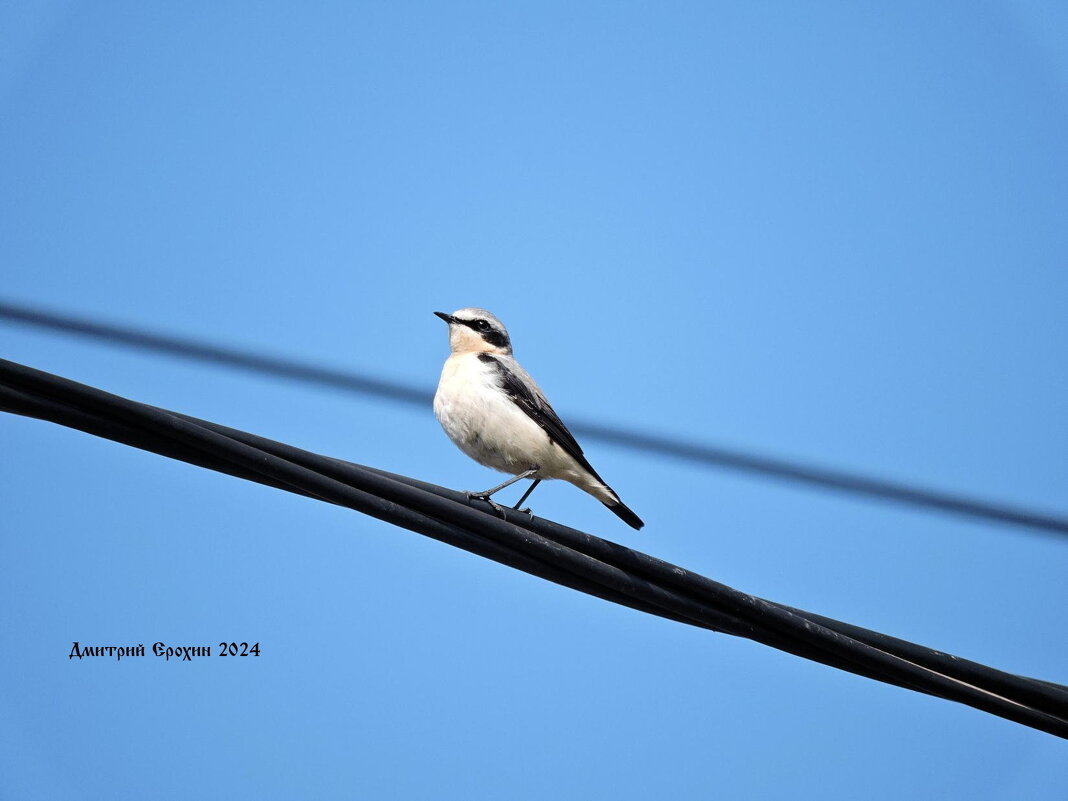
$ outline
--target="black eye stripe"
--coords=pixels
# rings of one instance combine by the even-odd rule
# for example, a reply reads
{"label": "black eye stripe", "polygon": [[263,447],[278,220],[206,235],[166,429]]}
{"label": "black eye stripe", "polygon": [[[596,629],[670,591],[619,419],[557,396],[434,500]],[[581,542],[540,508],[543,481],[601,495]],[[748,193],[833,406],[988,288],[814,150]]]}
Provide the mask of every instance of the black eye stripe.
{"label": "black eye stripe", "polygon": [[481,319],[467,320],[457,319],[458,322],[476,331],[481,332],[490,330],[491,327],[487,320]]}
{"label": "black eye stripe", "polygon": [[481,332],[482,339],[492,346],[502,348],[508,347],[509,342],[507,337],[503,332],[492,330]]}
{"label": "black eye stripe", "polygon": [[482,319],[466,320],[457,318],[456,322],[470,328],[481,336],[483,340],[494,347],[505,348],[510,347],[508,336],[504,332],[494,328],[487,320]]}

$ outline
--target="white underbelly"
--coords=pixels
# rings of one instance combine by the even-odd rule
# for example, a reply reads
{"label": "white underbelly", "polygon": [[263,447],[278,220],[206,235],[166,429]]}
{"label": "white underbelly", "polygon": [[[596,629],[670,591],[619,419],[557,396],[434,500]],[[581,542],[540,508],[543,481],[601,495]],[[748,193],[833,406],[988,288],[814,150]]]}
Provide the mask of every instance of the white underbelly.
{"label": "white underbelly", "polygon": [[573,462],[526,413],[492,383],[493,376],[473,353],[451,357],[446,363],[434,402],[434,411],[445,432],[456,445],[474,460],[488,467],[514,475],[536,466],[540,468],[536,476],[543,478],[565,478],[573,471],[567,462]]}

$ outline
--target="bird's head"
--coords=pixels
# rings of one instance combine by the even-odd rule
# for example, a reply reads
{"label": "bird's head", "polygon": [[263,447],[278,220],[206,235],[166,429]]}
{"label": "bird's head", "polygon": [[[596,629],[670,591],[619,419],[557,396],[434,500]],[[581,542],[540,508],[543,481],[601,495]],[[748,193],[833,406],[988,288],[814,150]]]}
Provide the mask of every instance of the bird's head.
{"label": "bird's head", "polygon": [[479,308],[463,308],[451,314],[440,312],[433,313],[449,324],[450,347],[453,353],[478,352],[486,352],[507,355],[511,355],[512,351],[509,335],[503,323],[490,312]]}

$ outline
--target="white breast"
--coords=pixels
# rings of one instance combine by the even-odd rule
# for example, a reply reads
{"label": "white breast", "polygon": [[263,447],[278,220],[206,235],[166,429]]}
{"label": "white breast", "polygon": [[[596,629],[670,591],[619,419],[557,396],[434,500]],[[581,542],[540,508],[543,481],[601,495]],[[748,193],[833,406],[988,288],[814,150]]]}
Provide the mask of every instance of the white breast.
{"label": "white breast", "polygon": [[445,364],[434,400],[435,414],[450,439],[469,456],[484,465],[511,474],[519,474],[534,465],[556,460],[556,446],[551,443],[547,434],[532,420],[498,387],[496,368],[479,360],[477,353],[452,354]]}

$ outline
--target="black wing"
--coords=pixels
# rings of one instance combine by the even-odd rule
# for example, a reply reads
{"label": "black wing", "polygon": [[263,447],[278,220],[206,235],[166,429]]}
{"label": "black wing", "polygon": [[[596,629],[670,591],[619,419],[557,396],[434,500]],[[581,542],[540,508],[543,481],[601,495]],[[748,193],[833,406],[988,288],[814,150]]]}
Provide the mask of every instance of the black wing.
{"label": "black wing", "polygon": [[600,482],[604,482],[589,463],[575,438],[556,414],[547,401],[536,396],[526,384],[518,378],[493,355],[486,353],[479,353],[479,360],[495,368],[503,390],[521,410],[546,432],[548,436]]}

